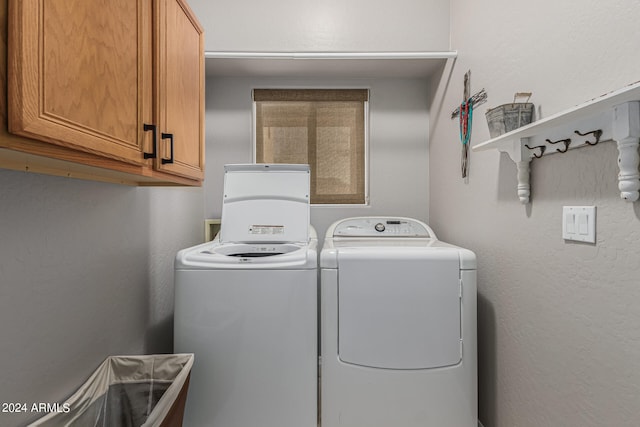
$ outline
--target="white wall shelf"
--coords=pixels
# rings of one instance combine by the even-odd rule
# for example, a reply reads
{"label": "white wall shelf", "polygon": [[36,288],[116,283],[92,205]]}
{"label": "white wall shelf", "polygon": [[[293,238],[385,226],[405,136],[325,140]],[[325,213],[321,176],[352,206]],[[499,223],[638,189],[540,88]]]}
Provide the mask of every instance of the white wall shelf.
{"label": "white wall shelf", "polygon": [[422,78],[430,76],[449,59],[455,59],[458,53],[454,51],[432,52],[217,52],[205,51],[206,73],[208,77],[271,77],[300,78],[309,77],[332,78]]}
{"label": "white wall shelf", "polygon": [[493,149],[507,153],[517,166],[517,191],[520,201],[525,204],[530,202],[530,164],[533,159],[555,153],[562,153],[567,150],[591,145],[595,142],[612,140],[616,142],[619,150],[618,162],[620,171],[618,177],[621,198],[632,203],[639,199],[640,175],[638,168],[640,161],[638,150],[640,138],[640,81],[621,89],[591,100],[554,115],[532,123],[472,147],[473,152]]}

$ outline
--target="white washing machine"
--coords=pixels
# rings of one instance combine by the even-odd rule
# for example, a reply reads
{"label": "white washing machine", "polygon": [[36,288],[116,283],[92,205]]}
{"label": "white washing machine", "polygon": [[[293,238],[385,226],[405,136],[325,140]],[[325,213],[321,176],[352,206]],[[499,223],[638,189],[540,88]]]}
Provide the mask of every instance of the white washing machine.
{"label": "white washing machine", "polygon": [[187,352],[195,354],[185,414],[185,427],[317,427],[317,237],[309,222],[309,167],[299,165],[227,165],[225,169],[224,194],[220,232],[214,241],[179,251],[175,261],[174,349],[178,353]]}
{"label": "white washing machine", "polygon": [[323,427],[477,427],[477,413],[476,257],[473,252],[441,242],[427,225],[415,219],[404,218],[359,217],[338,221],[328,229],[320,258],[321,278],[321,423]]}

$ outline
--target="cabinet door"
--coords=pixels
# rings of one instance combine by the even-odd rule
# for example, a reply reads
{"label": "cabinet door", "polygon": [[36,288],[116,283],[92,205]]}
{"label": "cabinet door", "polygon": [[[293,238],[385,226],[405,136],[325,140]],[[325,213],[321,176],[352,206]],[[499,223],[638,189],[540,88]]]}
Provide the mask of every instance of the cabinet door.
{"label": "cabinet door", "polygon": [[11,132],[47,142],[136,164],[144,164],[142,143],[146,138],[151,152],[151,135],[146,137],[142,123],[151,123],[152,90],[151,1],[111,0],[105,1],[71,0],[11,0],[9,4],[10,33],[9,38],[9,128]]}
{"label": "cabinet door", "polygon": [[160,170],[195,179],[204,179],[204,36],[202,28],[186,3],[181,0],[156,0],[155,7],[156,26],[155,30],[156,42],[156,93],[156,115],[159,126],[159,157],[156,161],[156,167]]}

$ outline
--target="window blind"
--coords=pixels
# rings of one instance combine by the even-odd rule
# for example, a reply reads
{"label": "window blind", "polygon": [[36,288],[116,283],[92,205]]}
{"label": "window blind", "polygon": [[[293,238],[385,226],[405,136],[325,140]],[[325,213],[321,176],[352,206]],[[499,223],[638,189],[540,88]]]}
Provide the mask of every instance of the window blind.
{"label": "window blind", "polygon": [[368,90],[364,89],[255,89],[253,95],[256,106],[256,163],[298,163],[309,164],[311,168],[311,202],[315,204],[362,204],[366,203],[365,186],[365,103],[368,99]]}

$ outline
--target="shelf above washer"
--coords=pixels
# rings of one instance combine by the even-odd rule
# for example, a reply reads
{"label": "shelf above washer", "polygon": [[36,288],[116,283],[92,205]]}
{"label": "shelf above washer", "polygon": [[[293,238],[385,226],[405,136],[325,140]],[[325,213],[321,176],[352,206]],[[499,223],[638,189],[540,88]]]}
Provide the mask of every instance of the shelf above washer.
{"label": "shelf above washer", "polygon": [[449,59],[454,59],[458,56],[456,51],[428,52],[217,52],[205,51],[206,75],[210,77],[274,77],[297,78],[311,77],[322,78],[424,78],[430,76]]}
{"label": "shelf above washer", "polygon": [[[483,151],[493,149],[507,153],[517,166],[518,174],[517,192],[522,203],[529,203],[530,191],[529,174],[529,166],[532,159],[559,152],[590,145],[598,141],[613,140],[617,142],[619,153],[618,161],[620,170],[618,177],[622,200],[633,202],[639,199],[640,181],[638,148],[640,139],[640,81],[620,89],[591,100],[554,115],[522,127],[472,147],[472,151]],[[554,143],[568,139],[571,141],[567,145]]]}

